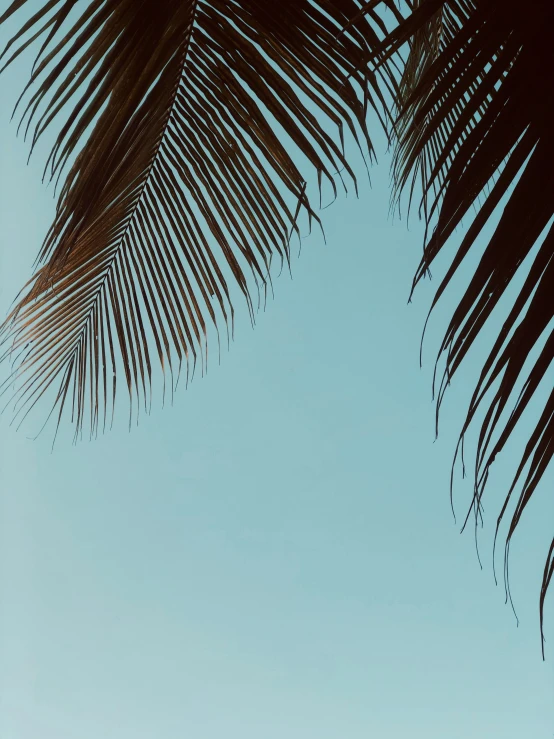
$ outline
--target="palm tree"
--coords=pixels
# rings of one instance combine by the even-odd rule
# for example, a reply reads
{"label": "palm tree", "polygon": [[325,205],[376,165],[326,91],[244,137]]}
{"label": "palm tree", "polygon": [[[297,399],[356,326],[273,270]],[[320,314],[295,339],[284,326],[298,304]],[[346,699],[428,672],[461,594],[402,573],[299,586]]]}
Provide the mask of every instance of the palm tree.
{"label": "palm tree", "polygon": [[[7,66],[32,43],[41,43],[29,83],[18,102],[24,131],[32,133],[31,151],[52,123],[65,114],[44,172],[57,181],[64,175],[55,219],[40,252],[38,270],[21,293],[2,330],[8,356],[16,359],[7,387],[17,378],[16,415],[22,418],[50,390],[58,426],[65,411],[71,414],[77,439],[86,423],[94,435],[113,413],[118,378],[124,377],[132,416],[151,403],[155,356],[173,389],[182,370],[206,361],[208,324],[233,329],[232,284],[236,282],[254,316],[253,284],[262,296],[269,283],[272,255],[286,262],[300,215],[319,221],[306,192],[307,170],[316,169],[320,190],[325,181],[336,194],[336,179],[356,181],[345,153],[342,130],[347,128],[370,159],[373,151],[365,120],[370,105],[396,143],[393,170],[393,197],[422,188],[421,208],[429,234],[413,287],[423,278],[453,231],[481,197],[468,230],[435,294],[433,309],[501,198],[507,198],[502,217],[454,314],[442,344],[447,366],[438,391],[437,414],[446,388],[501,296],[553,216],[548,185],[554,156],[547,134],[553,113],[544,82],[554,69],[548,34],[554,11],[544,0],[524,8],[513,0],[422,0],[405,3],[403,15],[392,0],[283,0],[277,4],[252,0],[91,0],[83,9],[72,0],[50,0],[24,22],[1,56]],[[524,361],[548,328],[554,235],[549,231],[535,256],[531,270],[485,362],[461,434],[459,448],[479,406],[488,403],[477,448],[473,510],[477,522],[490,467],[512,433],[552,361],[553,337],[548,338],[526,377]],[[505,570],[511,537],[552,455],[554,440],[554,399],[551,395],[522,455],[521,463],[498,519],[499,526],[519,479],[525,477],[506,539]],[[554,540],[548,552],[540,598],[541,635],[545,595],[554,571]],[[13,0],[0,23],[28,6],[27,0]]]}

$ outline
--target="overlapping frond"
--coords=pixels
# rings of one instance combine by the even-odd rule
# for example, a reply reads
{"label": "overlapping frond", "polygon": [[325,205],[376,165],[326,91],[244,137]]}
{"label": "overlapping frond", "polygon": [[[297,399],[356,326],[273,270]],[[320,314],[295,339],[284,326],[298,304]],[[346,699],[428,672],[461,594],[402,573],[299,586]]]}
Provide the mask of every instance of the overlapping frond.
{"label": "overlapping frond", "polygon": [[[442,153],[452,120],[451,115],[440,122],[432,136],[421,146],[421,135],[427,117],[432,116],[437,107],[437,102],[428,109],[424,109],[434,88],[429,87],[425,90],[420,84],[439,55],[449,44],[467,18],[467,14],[457,15],[448,4],[442,4],[423,24],[420,20],[415,26],[415,30],[409,39],[410,49],[403,67],[396,99],[395,131],[396,139],[392,168],[393,174],[393,186],[392,199],[393,203],[399,202],[403,191],[409,186],[409,209],[417,185],[424,192],[421,204],[424,218],[428,219],[429,184],[428,177]],[[455,149],[447,155],[444,163],[430,189],[432,194],[436,195],[444,181],[444,174],[452,159]],[[437,81],[448,72],[434,68]],[[411,10],[420,9],[421,0],[415,0]]]}
{"label": "overlapping frond", "polygon": [[[505,446],[542,381],[551,377],[554,354],[554,231],[552,227],[554,151],[551,132],[554,126],[554,49],[550,37],[554,19],[554,5],[543,0],[527,3],[511,0],[420,0],[406,19],[387,38],[379,52],[390,54],[407,42],[412,43],[398,101],[398,140],[393,173],[397,192],[416,177],[422,177],[424,212],[429,232],[414,286],[421,280],[464,216],[470,225],[433,300],[434,308],[500,202],[504,202],[501,216],[449,324],[439,355],[446,358],[446,368],[438,394],[437,415],[446,389],[497,304],[508,289],[532,249],[536,247],[533,265],[513,303],[485,362],[462,431],[460,444],[481,406],[485,415],[479,434],[475,470],[474,513],[477,518],[492,463]],[[554,392],[550,393],[543,411],[523,450],[521,461],[497,521],[497,532],[517,487],[519,492],[507,534],[505,568],[510,540],[554,453]],[[548,553],[540,599],[541,635],[545,594],[554,572],[553,547]],[[535,358],[529,370],[526,365],[529,357]]]}
{"label": "overlapping frond", "polygon": [[[348,128],[363,149],[372,151],[365,124],[366,106],[374,105],[380,94],[377,82],[367,84],[357,70],[359,55],[375,47],[384,28],[378,15],[360,19],[337,41],[340,30],[361,9],[357,0],[284,0],[272,4],[249,0],[94,0],[81,6],[72,0],[49,0],[9,43],[3,57],[9,64],[30,43],[42,43],[22,101],[22,127],[31,132],[33,147],[53,121],[62,120],[46,169],[53,178],[71,164],[61,189],[56,217],[40,253],[41,265],[3,326],[11,357],[16,355],[17,412],[23,417],[51,386],[59,387],[55,403],[59,419],[67,407],[79,433],[86,421],[93,433],[104,425],[115,400],[117,379],[122,371],[133,413],[150,404],[153,367],[156,360],[175,382],[183,364],[205,358],[207,323],[233,323],[229,279],[235,280],[253,311],[252,284],[265,289],[272,255],[288,261],[290,234],[296,230],[299,210],[318,218],[305,194],[305,163],[336,193],[336,174],[356,182],[342,146],[343,128]],[[26,3],[15,0],[0,23]]]}

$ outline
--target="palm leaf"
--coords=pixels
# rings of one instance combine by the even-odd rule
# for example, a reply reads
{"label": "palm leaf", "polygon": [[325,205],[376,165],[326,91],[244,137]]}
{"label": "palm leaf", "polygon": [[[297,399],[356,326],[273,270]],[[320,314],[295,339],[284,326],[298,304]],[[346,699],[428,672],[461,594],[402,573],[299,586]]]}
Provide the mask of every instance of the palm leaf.
{"label": "palm leaf", "polygon": [[[208,323],[233,325],[230,279],[236,283],[254,314],[253,284],[266,289],[272,255],[288,261],[291,232],[297,231],[299,210],[318,219],[306,195],[306,177],[299,166],[309,167],[336,192],[335,174],[340,170],[355,183],[343,146],[343,128],[349,129],[361,148],[372,151],[365,123],[367,105],[377,107],[380,94],[376,79],[369,86],[357,71],[358,56],[376,46],[385,27],[377,14],[357,20],[337,42],[339,31],[361,9],[357,0],[289,0],[271,4],[245,0],[93,0],[81,10],[73,0],[50,0],[22,27],[3,52],[8,65],[36,39],[43,41],[28,85],[18,105],[24,105],[21,125],[32,134],[32,148],[52,123],[65,114],[46,166],[50,176],[58,178],[68,164],[54,222],[40,251],[40,266],[4,324],[4,339],[9,342],[9,356],[19,356],[9,383],[17,377],[16,408],[22,419],[47,391],[54,389],[58,421],[69,408],[78,436],[86,422],[93,434],[103,427],[115,402],[117,381],[122,372],[132,413],[151,404],[153,369],[156,358],[174,388],[183,364],[205,362]],[[17,0],[0,19],[0,24],[26,3]]]}
{"label": "palm leaf", "polygon": [[[448,132],[448,127],[451,122],[448,118],[440,123],[433,135],[420,147],[420,139],[423,127],[413,124],[414,120],[418,119],[428,101],[433,88],[428,88],[424,94],[420,84],[433,63],[459,30],[461,21],[447,4],[442,4],[424,23],[418,24],[409,41],[409,53],[403,67],[396,99],[395,132],[397,143],[395,147],[392,167],[393,175],[393,201],[399,205],[402,192],[409,186],[409,210],[417,183],[423,192],[422,207],[424,218],[428,220],[428,195],[429,189],[428,174],[433,171],[434,165],[443,151]],[[432,183],[431,189],[435,196],[444,180],[444,169],[438,173],[437,181]],[[415,0],[411,9],[420,9],[421,0]],[[449,152],[446,162],[446,167],[451,163],[453,152]],[[439,72],[436,67],[436,74],[443,74],[446,70]],[[424,113],[424,118],[430,115]]]}
{"label": "palm leaf", "polygon": [[[428,229],[423,257],[414,281],[414,288],[427,272],[464,216],[471,223],[433,299],[432,311],[499,204],[505,199],[501,216],[449,324],[438,355],[445,356],[446,366],[438,394],[437,417],[446,389],[495,308],[511,284],[531,251],[535,249],[532,266],[510,309],[485,362],[464,423],[457,450],[463,450],[463,439],[480,409],[484,414],[477,445],[473,505],[476,526],[491,465],[507,444],[554,360],[554,336],[550,325],[554,315],[554,246],[552,180],[554,169],[554,146],[551,139],[554,117],[550,91],[554,84],[554,51],[550,40],[554,6],[545,2],[526,4],[509,0],[423,0],[414,4],[406,19],[388,35],[379,51],[378,63],[411,45],[397,97],[397,142],[393,172],[395,194],[420,177],[423,193],[422,205]],[[551,392],[523,451],[517,471],[497,520],[497,533],[519,483],[519,492],[507,533],[504,558],[506,590],[509,597],[508,560],[510,541],[554,453],[554,392]],[[554,540],[548,552],[540,598],[540,620],[542,637],[545,595],[554,571]],[[526,365],[530,355],[535,358],[530,368]]]}

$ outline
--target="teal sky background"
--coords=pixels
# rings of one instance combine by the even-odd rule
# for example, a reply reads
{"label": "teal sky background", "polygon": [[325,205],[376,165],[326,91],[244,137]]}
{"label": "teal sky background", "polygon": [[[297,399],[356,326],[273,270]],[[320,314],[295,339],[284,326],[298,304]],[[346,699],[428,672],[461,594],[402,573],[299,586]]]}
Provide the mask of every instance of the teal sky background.
{"label": "teal sky background", "polygon": [[[293,261],[293,280],[285,272],[274,282],[275,294],[251,330],[245,308],[239,305],[235,340],[218,367],[214,352],[207,376],[179,389],[172,407],[158,405],[128,434],[124,411],[110,434],[73,447],[63,435],[51,453],[52,429],[31,441],[38,420],[15,433],[7,411],[0,420],[0,736],[4,739],[235,739],[407,739],[546,739],[554,734],[554,610],[551,596],[546,610],[546,663],[541,660],[537,599],[554,517],[551,469],[512,544],[511,584],[520,627],[492,575],[492,536],[498,508],[526,434],[523,427],[491,474],[480,541],[483,572],[478,565],[472,531],[457,534],[469,501],[470,482],[456,478],[454,525],[448,491],[452,453],[488,338],[485,333],[448,393],[436,444],[431,386],[434,357],[457,295],[452,289],[432,319],[425,343],[423,370],[419,369],[419,341],[434,286],[422,284],[410,306],[406,302],[423,243],[420,223],[393,222],[388,216],[389,160],[380,140],[379,166],[373,168],[371,189],[359,161],[360,199],[342,197],[323,214],[327,243],[314,231]],[[26,166],[28,148],[8,119],[28,68],[23,64],[3,78],[0,122],[1,315],[25,281],[54,212],[52,193],[41,184],[41,152]],[[445,259],[433,271],[440,277]]]}

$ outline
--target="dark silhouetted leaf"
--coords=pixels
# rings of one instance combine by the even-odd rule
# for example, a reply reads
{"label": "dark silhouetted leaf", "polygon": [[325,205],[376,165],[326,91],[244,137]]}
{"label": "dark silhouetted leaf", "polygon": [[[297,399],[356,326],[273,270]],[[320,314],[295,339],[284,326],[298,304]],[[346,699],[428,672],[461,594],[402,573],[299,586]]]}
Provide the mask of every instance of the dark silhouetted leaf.
{"label": "dark silhouetted leaf", "polygon": [[[423,188],[423,210],[428,229],[423,257],[413,284],[420,282],[464,216],[470,225],[432,302],[434,308],[498,205],[507,197],[499,220],[452,318],[438,356],[446,355],[446,367],[438,394],[437,415],[446,389],[493,310],[514,279],[527,256],[543,235],[529,274],[517,296],[485,362],[462,431],[460,443],[483,402],[485,413],[478,440],[473,507],[477,522],[490,467],[515,430],[521,416],[549,371],[554,357],[552,322],[554,315],[554,233],[552,229],[554,152],[551,133],[554,125],[554,105],[550,91],[554,84],[554,49],[550,37],[554,19],[554,4],[542,1],[523,3],[512,0],[419,0],[403,22],[387,36],[374,63],[398,53],[407,42],[410,48],[397,99],[397,146],[394,161],[395,196],[419,177]],[[519,481],[519,493],[506,538],[505,576],[508,595],[507,556],[512,536],[554,452],[554,395],[552,391],[526,445],[516,475],[498,519],[497,532]],[[545,592],[552,577],[554,564],[551,547],[548,555],[540,601],[541,635]],[[524,367],[532,352],[538,356],[529,370]]]}
{"label": "dark silhouetted leaf", "polygon": [[[17,414],[23,418],[51,386],[59,386],[56,402],[58,420],[69,407],[78,435],[86,421],[93,433],[106,424],[122,371],[132,413],[150,405],[154,361],[159,363],[174,387],[183,364],[206,359],[207,322],[233,322],[229,277],[233,278],[254,313],[251,285],[266,289],[272,255],[288,261],[290,234],[297,230],[299,210],[317,219],[306,195],[306,177],[301,171],[309,167],[336,192],[336,172],[356,182],[342,147],[343,128],[349,129],[361,147],[372,152],[365,124],[366,106],[378,103],[379,85],[368,85],[356,69],[360,54],[376,46],[385,27],[377,15],[362,17],[337,41],[341,29],[362,7],[356,0],[284,0],[275,4],[249,0],[94,0],[83,5],[72,0],[50,0],[9,43],[3,57],[8,64],[36,39],[42,42],[29,84],[21,100],[23,127],[32,133],[32,147],[54,121],[64,115],[47,166],[50,176],[58,177],[66,164],[71,165],[62,187],[56,217],[40,253],[40,268],[21,296],[3,328],[11,356],[21,354],[15,366]],[[6,11],[0,23],[26,3],[18,0]]]}

